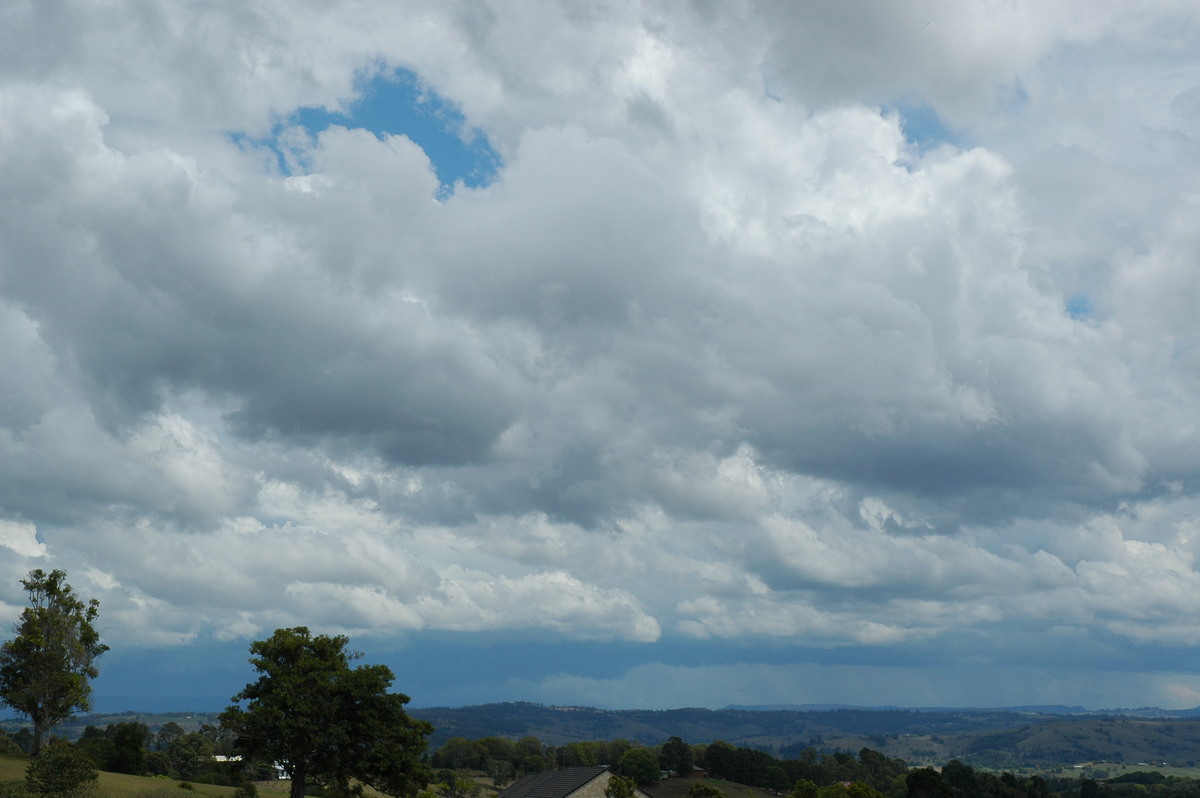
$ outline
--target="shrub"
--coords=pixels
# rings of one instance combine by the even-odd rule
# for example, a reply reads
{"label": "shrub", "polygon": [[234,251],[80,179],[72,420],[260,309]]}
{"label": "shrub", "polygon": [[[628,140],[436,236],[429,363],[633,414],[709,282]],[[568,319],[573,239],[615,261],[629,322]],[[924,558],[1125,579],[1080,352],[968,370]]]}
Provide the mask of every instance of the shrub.
{"label": "shrub", "polygon": [[726,792],[713,785],[706,782],[696,782],[688,791],[689,798],[726,798]]}
{"label": "shrub", "polygon": [[30,793],[47,798],[82,798],[95,790],[100,776],[90,757],[64,741],[53,740],[42,752],[40,756],[31,761],[26,773],[26,783]]}

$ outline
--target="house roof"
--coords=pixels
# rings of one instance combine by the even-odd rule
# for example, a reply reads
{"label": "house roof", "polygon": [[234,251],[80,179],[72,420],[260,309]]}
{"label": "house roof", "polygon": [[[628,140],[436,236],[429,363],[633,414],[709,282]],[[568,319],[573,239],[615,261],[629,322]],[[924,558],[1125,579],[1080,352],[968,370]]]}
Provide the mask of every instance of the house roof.
{"label": "house roof", "polygon": [[549,771],[528,775],[517,781],[498,794],[497,798],[564,798],[609,770],[605,765],[591,767],[571,767],[560,770]]}

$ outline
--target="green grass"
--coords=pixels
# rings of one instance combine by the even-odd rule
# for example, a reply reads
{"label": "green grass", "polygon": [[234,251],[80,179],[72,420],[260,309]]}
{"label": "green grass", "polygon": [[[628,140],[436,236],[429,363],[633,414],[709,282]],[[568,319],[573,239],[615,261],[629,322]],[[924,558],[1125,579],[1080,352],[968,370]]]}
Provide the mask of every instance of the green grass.
{"label": "green grass", "polygon": [[28,758],[24,757],[4,756],[0,756],[0,781],[8,781],[23,780],[25,776],[25,772],[28,762]]}
{"label": "green grass", "polygon": [[1167,777],[1181,777],[1195,780],[1200,779],[1200,768],[1192,767],[1181,767],[1154,765],[1150,764],[1144,765],[1095,762],[1080,768],[1067,767],[1056,769],[1048,769],[1041,771],[1042,775],[1082,778],[1113,778],[1133,772],[1157,772]]}
{"label": "green grass", "polygon": [[[98,793],[98,798],[135,798],[151,791],[164,796],[169,795],[185,798],[200,796],[209,796],[213,798],[231,798],[235,788],[203,784],[193,784],[194,790],[181,789],[178,782],[156,777],[147,777],[101,772]],[[0,756],[0,782],[24,780],[28,757]]]}

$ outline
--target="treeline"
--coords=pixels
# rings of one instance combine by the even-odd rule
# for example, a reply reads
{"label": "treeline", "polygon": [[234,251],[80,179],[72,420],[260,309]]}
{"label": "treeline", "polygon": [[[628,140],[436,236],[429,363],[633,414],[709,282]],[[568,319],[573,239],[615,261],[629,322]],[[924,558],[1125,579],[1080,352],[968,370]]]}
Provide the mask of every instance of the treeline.
{"label": "treeline", "polygon": [[857,757],[849,753],[820,754],[813,748],[806,749],[796,759],[779,759],[763,751],[719,741],[708,744],[689,745],[676,736],[659,746],[646,746],[626,740],[573,742],[561,746],[543,745],[537,737],[527,736],[515,741],[500,737],[488,737],[472,740],[460,737],[450,738],[430,757],[434,769],[485,771],[500,785],[520,775],[574,766],[609,765],[619,774],[642,782],[648,762],[653,778],[664,772],[687,776],[698,766],[710,777],[784,793],[788,792],[801,780],[821,787],[844,782],[862,782],[883,793],[910,769],[903,760],[889,758],[865,747]]}
{"label": "treeline", "polygon": [[932,768],[913,769],[905,778],[905,792],[898,798],[1200,798],[1200,781],[1182,777],[1167,777],[1157,772],[1134,772],[1106,780],[1032,776],[1020,777],[1007,772],[998,774],[976,770],[957,760],[951,760],[938,771]]}
{"label": "treeline", "polygon": [[453,783],[455,770],[486,771],[499,787],[524,774],[581,765],[609,765],[618,773],[642,784],[657,778],[660,772],[688,775],[698,766],[708,777],[766,789],[791,798],[1200,798],[1200,780],[1165,776],[1156,772],[1137,772],[1104,781],[1073,778],[1050,778],[978,771],[956,759],[939,769],[910,767],[904,760],[892,758],[865,747],[856,756],[848,752],[820,753],[810,746],[793,757],[779,758],[761,750],[735,746],[723,741],[689,746],[676,736],[659,746],[647,746],[625,740],[575,742],[560,746],[544,745],[534,735],[515,740],[499,737],[451,738],[431,755],[440,782]]}
{"label": "treeline", "polygon": [[[217,757],[232,755],[232,739],[228,732],[210,724],[202,724],[198,731],[189,732],[174,722],[166,723],[156,732],[140,722],[121,722],[104,727],[87,726],[78,740],[72,743],[60,738],[53,739],[51,744],[60,749],[69,748],[98,770],[142,776],[165,776],[174,780],[236,787],[247,781],[273,778],[275,774],[272,763],[251,763],[223,761]],[[25,728],[10,735],[0,734],[0,753],[29,753],[34,736]]]}

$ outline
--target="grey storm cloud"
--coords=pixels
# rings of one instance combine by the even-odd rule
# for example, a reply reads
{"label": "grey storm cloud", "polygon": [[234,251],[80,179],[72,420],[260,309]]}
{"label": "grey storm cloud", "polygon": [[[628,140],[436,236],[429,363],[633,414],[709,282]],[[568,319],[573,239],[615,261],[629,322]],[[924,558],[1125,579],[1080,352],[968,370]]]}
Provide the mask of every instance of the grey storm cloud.
{"label": "grey storm cloud", "polygon": [[[103,600],[107,635],[150,647],[243,639],[291,622],[394,639],[427,631],[470,634],[504,631],[567,641],[798,646],[843,651],[863,667],[881,650],[960,658],[969,639],[997,669],[1014,663],[1002,640],[1085,640],[1078,652],[1195,645],[1197,601],[1197,269],[1195,48],[1158,52],[1155,31],[1196,14],[1185,5],[928,3],[697,3],[670,9],[634,2],[385,4],[13,3],[0,13],[0,539],[0,601],[15,614],[19,574],[46,563],[66,568]],[[485,135],[500,161],[489,181],[444,187],[417,130],[370,131],[355,119],[371,84],[402,68],[463,115],[463,135]],[[925,107],[954,132],[946,142],[904,116]],[[1196,687],[1165,676],[1147,687],[1181,702]],[[303,127],[301,108],[342,114],[320,132]],[[567,675],[539,689],[601,690],[604,683]],[[658,670],[649,665],[615,682],[635,695]]]}

